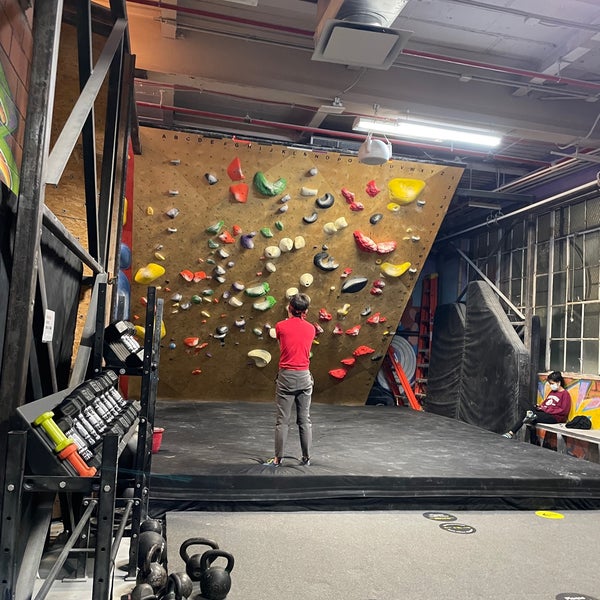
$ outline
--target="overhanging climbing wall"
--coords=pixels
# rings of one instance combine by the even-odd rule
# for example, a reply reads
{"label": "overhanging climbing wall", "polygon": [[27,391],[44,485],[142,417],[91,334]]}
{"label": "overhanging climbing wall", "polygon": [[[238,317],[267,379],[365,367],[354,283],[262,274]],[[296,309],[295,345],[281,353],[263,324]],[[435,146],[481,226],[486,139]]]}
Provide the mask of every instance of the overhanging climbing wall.
{"label": "overhanging climbing wall", "polygon": [[160,398],[272,401],[279,353],[277,341],[269,335],[276,322],[286,317],[286,294],[295,287],[312,297],[308,319],[322,329],[314,346],[311,367],[315,380],[314,401],[363,405],[462,173],[461,168],[393,160],[383,166],[360,165],[355,157],[200,137],[190,134],[143,128],[141,134],[143,154],[136,158],[135,184],[136,188],[133,271],[140,282],[132,284],[131,313],[144,314],[141,302],[150,281],[165,300],[163,350],[161,354],[159,393]]}

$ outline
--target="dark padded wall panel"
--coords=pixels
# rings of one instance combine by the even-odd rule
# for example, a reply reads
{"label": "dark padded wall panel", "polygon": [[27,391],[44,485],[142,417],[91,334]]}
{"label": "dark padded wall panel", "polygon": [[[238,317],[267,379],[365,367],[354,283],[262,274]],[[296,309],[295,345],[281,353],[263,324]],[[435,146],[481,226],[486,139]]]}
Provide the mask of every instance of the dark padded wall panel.
{"label": "dark padded wall panel", "polygon": [[423,402],[423,406],[426,411],[456,419],[459,411],[461,371],[463,355],[466,308],[464,304],[454,303],[437,306],[434,318],[432,344],[427,385],[427,395]]}
{"label": "dark padded wall panel", "polygon": [[492,288],[484,282],[475,281],[469,284],[467,296],[466,324],[458,419],[496,432],[505,432],[517,418],[519,406],[526,406],[528,396],[530,364],[529,353],[516,333]]}
{"label": "dark padded wall panel", "polygon": [[[69,377],[83,270],[81,261],[57,239],[54,235],[44,228],[42,232],[41,247],[47,297],[49,309],[55,311],[54,333],[52,342],[56,367],[57,380],[59,390],[68,387]],[[52,394],[52,389],[48,387],[50,383],[47,359],[47,350],[41,342],[44,316],[41,307],[36,306],[36,314],[34,320],[35,339],[42,382],[44,386],[44,395]]]}

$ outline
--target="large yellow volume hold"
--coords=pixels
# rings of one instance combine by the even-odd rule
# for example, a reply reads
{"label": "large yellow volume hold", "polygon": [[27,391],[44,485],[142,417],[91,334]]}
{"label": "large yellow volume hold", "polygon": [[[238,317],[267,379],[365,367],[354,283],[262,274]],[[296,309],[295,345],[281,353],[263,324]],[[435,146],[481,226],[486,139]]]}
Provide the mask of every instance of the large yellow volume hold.
{"label": "large yellow volume hold", "polygon": [[139,268],[134,277],[135,282],[142,284],[148,284],[152,282],[163,275],[164,275],[165,271],[164,267],[155,263],[148,263],[145,267]]}
{"label": "large yellow volume hold", "polygon": [[407,204],[417,199],[419,195],[425,187],[425,181],[416,179],[400,178],[396,178],[388,181],[388,188],[391,199],[401,204]]}
{"label": "large yellow volume hold", "polygon": [[407,262],[396,264],[385,262],[380,266],[381,271],[386,275],[393,277],[398,277],[402,275],[411,267],[411,263],[407,261]]}

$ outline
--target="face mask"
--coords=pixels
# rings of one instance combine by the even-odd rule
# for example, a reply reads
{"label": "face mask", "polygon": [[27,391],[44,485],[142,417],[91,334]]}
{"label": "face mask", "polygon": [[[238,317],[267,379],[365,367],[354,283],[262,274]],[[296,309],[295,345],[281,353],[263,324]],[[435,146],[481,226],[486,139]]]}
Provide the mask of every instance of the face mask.
{"label": "face mask", "polygon": [[553,391],[557,391],[559,388],[559,384],[557,383],[554,383],[550,384],[550,389]]}

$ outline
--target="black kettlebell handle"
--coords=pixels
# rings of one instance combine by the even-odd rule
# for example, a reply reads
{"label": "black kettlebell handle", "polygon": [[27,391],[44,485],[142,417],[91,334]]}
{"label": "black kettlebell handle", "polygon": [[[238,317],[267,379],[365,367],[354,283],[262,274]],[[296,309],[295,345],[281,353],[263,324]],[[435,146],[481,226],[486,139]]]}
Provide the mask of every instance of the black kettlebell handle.
{"label": "black kettlebell handle", "polygon": [[209,548],[217,549],[219,548],[218,544],[210,539],[198,537],[199,538],[190,538],[184,541],[181,546],[179,552],[181,557],[187,565],[188,560],[189,561],[190,557],[187,551],[188,547],[195,545],[205,545],[211,547]]}
{"label": "black kettlebell handle", "polygon": [[232,571],[234,564],[234,558],[232,554],[226,551],[217,549],[212,549],[214,550],[209,550],[203,553],[200,562],[200,568],[203,573],[207,571],[215,560],[220,557],[223,557],[227,559],[227,565],[224,570],[228,573]]}
{"label": "black kettlebell handle", "polygon": [[162,554],[162,548],[160,544],[155,544],[151,546],[145,558],[144,565],[144,572],[147,573],[149,572],[152,563],[158,563],[159,565],[160,557]]}

